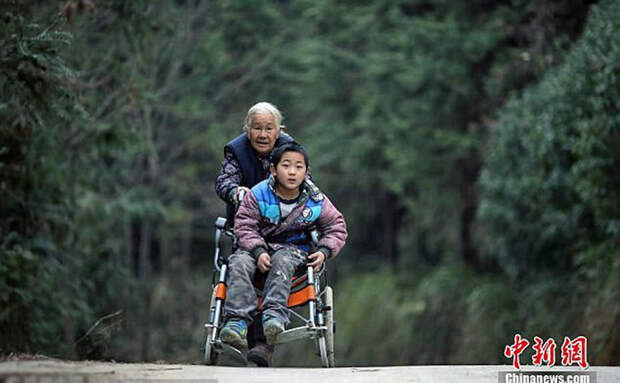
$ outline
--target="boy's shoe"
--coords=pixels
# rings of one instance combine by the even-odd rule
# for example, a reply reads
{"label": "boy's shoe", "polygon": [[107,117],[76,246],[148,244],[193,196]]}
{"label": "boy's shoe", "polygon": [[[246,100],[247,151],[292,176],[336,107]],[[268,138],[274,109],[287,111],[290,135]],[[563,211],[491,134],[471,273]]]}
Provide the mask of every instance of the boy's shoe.
{"label": "boy's shoe", "polygon": [[233,318],[228,320],[222,329],[220,333],[220,339],[224,342],[231,345],[236,348],[240,350],[248,347],[247,340],[247,324],[245,320],[237,318]]}
{"label": "boy's shoe", "polygon": [[274,345],[269,345],[265,343],[260,342],[260,343],[257,342],[255,346],[249,351],[247,356],[248,360],[254,363],[259,367],[270,367],[274,350]]}
{"label": "boy's shoe", "polygon": [[263,316],[262,320],[263,324],[263,329],[268,345],[274,345],[276,341],[277,336],[285,330],[284,324],[282,321],[274,317],[268,316]]}

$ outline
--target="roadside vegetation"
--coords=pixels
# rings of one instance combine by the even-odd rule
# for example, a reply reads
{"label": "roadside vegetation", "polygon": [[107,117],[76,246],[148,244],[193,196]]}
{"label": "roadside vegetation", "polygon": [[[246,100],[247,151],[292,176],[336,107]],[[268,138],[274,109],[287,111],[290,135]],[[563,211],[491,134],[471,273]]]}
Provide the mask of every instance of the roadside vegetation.
{"label": "roadside vegetation", "polygon": [[[338,365],[466,364],[509,363],[502,353],[516,332],[530,339],[587,336],[590,365],[620,364],[620,4],[616,1],[410,1],[336,2],[325,0],[281,1],[69,1],[0,2],[0,355],[22,352],[74,359],[199,362],[210,291],[214,220],[225,210],[213,189],[225,143],[239,134],[247,107],[266,99],[284,111],[286,129],[310,150],[313,177],[346,216],[351,238],[346,249],[328,268],[336,298],[336,356]],[[309,348],[299,344],[277,354],[280,365],[318,365]]]}

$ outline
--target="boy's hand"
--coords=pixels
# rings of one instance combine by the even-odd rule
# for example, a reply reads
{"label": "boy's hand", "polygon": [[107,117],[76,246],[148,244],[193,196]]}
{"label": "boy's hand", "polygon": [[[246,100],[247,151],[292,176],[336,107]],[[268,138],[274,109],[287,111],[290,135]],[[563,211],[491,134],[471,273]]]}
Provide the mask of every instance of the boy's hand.
{"label": "boy's hand", "polygon": [[323,263],[325,259],[325,255],[320,251],[318,251],[308,256],[308,258],[312,261],[307,264],[307,265],[313,267],[315,271],[318,271]]}
{"label": "boy's hand", "polygon": [[260,271],[264,273],[265,273],[270,270],[271,266],[270,256],[265,252],[260,254],[257,261],[257,265]]}

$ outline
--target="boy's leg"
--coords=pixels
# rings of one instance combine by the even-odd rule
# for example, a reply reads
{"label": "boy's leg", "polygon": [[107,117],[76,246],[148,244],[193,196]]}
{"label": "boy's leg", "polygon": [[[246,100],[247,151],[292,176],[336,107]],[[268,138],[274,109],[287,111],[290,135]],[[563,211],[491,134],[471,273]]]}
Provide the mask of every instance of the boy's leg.
{"label": "boy's leg", "polygon": [[[229,257],[229,270],[227,280],[227,297],[224,306],[227,321],[221,333],[222,340],[238,348],[242,348],[247,347],[247,324],[251,323],[252,319],[252,314],[257,308],[257,299],[252,280],[256,267],[254,258],[246,251],[238,250]],[[239,320],[244,321],[246,326],[239,324]]]}
{"label": "boy's leg", "polygon": [[274,318],[278,320],[283,324],[288,324],[289,320],[288,318],[287,303],[290,292],[291,280],[296,267],[307,264],[307,253],[295,248],[287,247],[278,250],[271,255],[271,268],[268,274],[263,293],[263,317]]}
{"label": "boy's leg", "polygon": [[[274,348],[272,345],[268,345],[263,331],[262,318],[262,312],[256,312],[253,318],[253,323],[249,326],[247,339],[248,341],[249,351],[247,355],[247,359],[258,367],[270,367],[273,358]],[[254,285],[257,284],[257,279],[262,279],[257,285],[264,285],[266,275],[257,270],[254,277]]]}

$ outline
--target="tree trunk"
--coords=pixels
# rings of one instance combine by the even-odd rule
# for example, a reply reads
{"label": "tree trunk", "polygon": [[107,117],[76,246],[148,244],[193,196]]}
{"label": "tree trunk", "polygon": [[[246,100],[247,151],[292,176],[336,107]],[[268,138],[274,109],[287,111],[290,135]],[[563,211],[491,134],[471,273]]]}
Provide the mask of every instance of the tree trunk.
{"label": "tree trunk", "polygon": [[74,343],[76,339],[75,332],[75,320],[71,314],[65,319],[64,326],[64,331],[65,341],[67,345],[67,358],[71,360],[75,360],[77,355]]}
{"label": "tree trunk", "polygon": [[460,252],[462,257],[467,264],[474,266],[478,266],[478,254],[473,239],[473,228],[475,221],[478,202],[476,187],[480,165],[477,155],[472,151],[460,162],[461,174],[460,197],[461,204],[460,215]]}
{"label": "tree trunk", "polygon": [[141,330],[141,338],[142,342],[141,347],[141,361],[149,361],[150,335],[150,286],[149,282],[150,274],[150,266],[149,261],[151,237],[151,223],[147,221],[141,223],[140,239],[139,262],[139,278],[141,283],[142,291]]}
{"label": "tree trunk", "polygon": [[397,265],[399,259],[398,250],[398,234],[404,211],[403,209],[398,206],[397,197],[389,192],[385,192],[383,200],[383,230],[382,253],[386,259],[388,259],[392,265]]}
{"label": "tree trunk", "polygon": [[192,256],[191,245],[192,243],[193,227],[191,219],[186,225],[185,231],[183,237],[183,241],[182,256],[186,266],[191,269],[192,258],[191,260]]}

